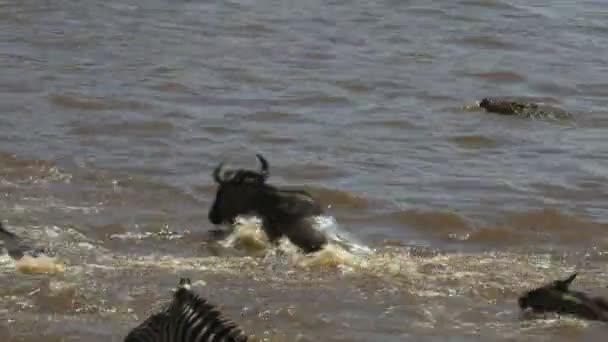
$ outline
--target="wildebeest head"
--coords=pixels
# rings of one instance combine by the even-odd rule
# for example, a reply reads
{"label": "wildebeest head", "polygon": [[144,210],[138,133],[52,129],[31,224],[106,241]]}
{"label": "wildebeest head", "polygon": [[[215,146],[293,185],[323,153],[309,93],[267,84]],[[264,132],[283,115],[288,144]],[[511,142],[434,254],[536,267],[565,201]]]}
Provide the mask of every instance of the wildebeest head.
{"label": "wildebeest head", "polygon": [[223,163],[220,163],[213,172],[213,177],[216,183],[219,185],[214,202],[209,212],[208,217],[211,223],[217,225],[227,223],[232,224],[238,215],[254,213],[257,205],[259,205],[260,193],[270,187],[265,183],[269,175],[268,163],[262,155],[256,154],[261,165],[259,171],[239,169],[222,172]]}
{"label": "wildebeest head", "polygon": [[569,311],[568,307],[579,304],[581,300],[569,292],[569,286],[576,277],[578,273],[575,273],[563,280],[557,280],[544,286],[527,292],[522,296],[518,300],[519,305],[522,310],[529,308],[539,312],[551,311],[556,312],[564,312]]}

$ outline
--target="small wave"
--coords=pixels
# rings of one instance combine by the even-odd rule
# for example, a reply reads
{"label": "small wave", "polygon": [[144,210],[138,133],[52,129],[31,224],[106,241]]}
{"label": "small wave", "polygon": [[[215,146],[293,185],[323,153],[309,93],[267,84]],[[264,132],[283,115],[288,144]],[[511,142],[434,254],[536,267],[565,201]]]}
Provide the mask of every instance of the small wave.
{"label": "small wave", "polygon": [[234,26],[229,29],[235,33],[241,33],[239,34],[247,33],[246,37],[252,36],[256,37],[260,36],[264,36],[266,34],[273,33],[277,31],[270,26],[264,23],[257,22],[255,23],[247,23]]}
{"label": "small wave", "polygon": [[29,183],[34,184],[52,181],[68,183],[72,180],[72,175],[61,171],[53,162],[44,160],[18,158],[15,154],[4,152],[0,152],[0,175],[5,181],[19,183]]}
{"label": "small wave", "polygon": [[545,208],[519,212],[510,213],[503,219],[490,225],[483,225],[460,230],[456,229],[445,231],[451,239],[475,243],[480,243],[484,245],[490,244],[494,245],[515,244],[564,243],[568,246],[579,244],[587,245],[591,243],[596,246],[608,246],[608,237],[606,237],[606,231],[608,224],[591,221],[571,215],[554,208]]}
{"label": "small wave", "polygon": [[481,135],[462,135],[458,136],[452,137],[449,139],[461,147],[470,149],[485,148],[489,148],[496,147],[497,141],[489,137]]}
{"label": "small wave", "polygon": [[542,236],[550,235],[552,239],[568,242],[579,241],[591,241],[600,242],[606,240],[605,236],[606,226],[589,221],[584,220],[553,208],[545,208],[543,209],[533,210],[521,213],[512,213],[506,220],[506,225],[519,232],[527,235],[536,234]]}
{"label": "small wave", "polygon": [[503,71],[498,70],[494,71],[477,73],[469,74],[472,76],[489,81],[493,82],[497,82],[512,83],[524,81],[527,80],[525,76],[512,71]]}
{"label": "small wave", "polygon": [[169,121],[134,121],[130,122],[112,123],[94,124],[84,125],[78,122],[70,131],[71,134],[82,136],[94,136],[98,135],[117,136],[141,136],[139,137],[152,136],[167,135],[173,132],[175,128]]}
{"label": "small wave", "polygon": [[112,234],[109,236],[110,240],[141,240],[153,238],[165,240],[169,240],[182,239],[184,235],[169,230],[167,226],[159,232],[151,232],[137,233],[133,232],[119,233]]}
{"label": "small wave", "polygon": [[109,98],[108,99],[91,97],[80,94],[71,94],[50,94],[48,97],[49,101],[54,105],[66,108],[73,109],[97,111],[122,109],[131,110],[144,109],[149,107],[143,103],[134,101]]}
{"label": "small wave", "polygon": [[368,199],[357,194],[346,191],[319,187],[306,185],[302,187],[305,190],[309,191],[314,195],[316,195],[321,202],[332,207],[339,207],[359,209],[363,209],[368,208],[370,204]]}
{"label": "small wave", "polygon": [[478,229],[473,232],[467,234],[461,239],[472,242],[485,243],[511,243],[516,241],[522,237],[517,234],[511,229],[507,227],[487,227],[482,227]]}
{"label": "small wave", "polygon": [[20,203],[13,204],[12,210],[20,214],[29,213],[45,213],[54,210],[60,211],[65,213],[78,212],[85,214],[96,214],[100,212],[101,208],[98,206],[72,206],[65,204],[62,200],[55,198],[42,198],[28,197],[22,199]]}
{"label": "small wave", "polygon": [[9,81],[5,80],[0,86],[0,92],[4,94],[28,94],[37,92],[41,90],[38,86],[29,82],[25,81]]}
{"label": "small wave", "polygon": [[460,40],[461,43],[467,45],[473,45],[478,47],[494,49],[512,49],[516,47],[514,44],[501,40],[495,37],[487,36],[470,36],[472,37],[467,37]]}
{"label": "small wave", "polygon": [[181,93],[192,93],[191,89],[185,85],[178,82],[163,82],[161,83],[153,86],[150,88],[160,91],[164,92]]}
{"label": "small wave", "polygon": [[513,10],[518,8],[509,3],[501,1],[496,1],[474,0],[465,0],[458,2],[462,5],[471,6],[476,6],[485,8],[489,8],[501,10]]}
{"label": "small wave", "polygon": [[551,94],[557,96],[565,96],[563,97],[571,96],[578,93],[578,90],[574,87],[568,85],[561,81],[536,81],[532,82],[529,82],[528,85],[531,89],[538,93],[546,93]]}
{"label": "small wave", "polygon": [[296,163],[287,165],[283,170],[293,178],[304,178],[308,180],[325,180],[335,178],[339,178],[348,176],[349,172],[343,168],[340,168],[334,165],[328,165],[327,163],[320,161],[312,160],[305,163]]}
{"label": "small wave", "polygon": [[431,17],[435,17],[440,18],[443,16],[447,15],[447,12],[441,9],[429,7],[424,7],[414,6],[408,9],[409,14],[410,13],[418,16]]}
{"label": "small wave", "polygon": [[370,91],[370,87],[359,80],[342,80],[334,82],[337,86],[354,94],[358,94],[367,93]]}
{"label": "small wave", "polygon": [[424,211],[413,209],[412,210],[398,211],[373,217],[374,222],[380,221],[384,223],[395,224],[423,230],[432,234],[443,236],[456,233],[467,233],[472,230],[472,226],[464,216],[454,212],[430,211]]}
{"label": "small wave", "polygon": [[335,106],[342,105],[347,105],[352,101],[347,97],[330,95],[322,93],[312,95],[308,95],[292,96],[285,98],[286,102],[293,105],[331,105]]}
{"label": "small wave", "polygon": [[284,111],[257,111],[250,116],[253,121],[264,122],[272,122],[274,123],[284,121],[291,121],[291,119],[300,117],[296,114],[292,114]]}
{"label": "small wave", "polygon": [[354,122],[348,126],[355,127],[379,127],[388,129],[405,130],[417,127],[411,122],[404,119],[394,120],[396,119],[378,119],[376,120],[363,120]]}
{"label": "small wave", "polygon": [[581,93],[588,96],[595,96],[604,98],[608,96],[608,83],[595,83],[591,84],[577,84],[576,89]]}
{"label": "small wave", "polygon": [[250,132],[251,140],[256,143],[282,144],[289,144],[296,143],[299,141],[294,137],[288,136],[284,133],[271,132],[267,131],[263,131],[261,132]]}

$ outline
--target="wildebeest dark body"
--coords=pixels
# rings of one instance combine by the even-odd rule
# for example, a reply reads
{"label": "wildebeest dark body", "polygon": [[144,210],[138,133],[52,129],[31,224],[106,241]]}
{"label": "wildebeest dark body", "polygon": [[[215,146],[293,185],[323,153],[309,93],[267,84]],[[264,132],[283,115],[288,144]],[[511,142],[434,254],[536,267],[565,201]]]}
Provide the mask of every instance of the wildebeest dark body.
{"label": "wildebeest dark body", "polygon": [[314,216],[322,215],[323,211],[320,205],[308,192],[300,190],[284,190],[266,183],[268,176],[268,163],[262,156],[258,154],[261,165],[260,171],[246,170],[228,170],[222,174],[222,162],[213,172],[214,179],[219,186],[215,199],[208,216],[210,222],[217,225],[227,223],[232,225],[238,215],[258,215],[262,220],[262,226],[270,242],[275,243],[284,235],[295,245],[302,249],[306,253],[318,251],[327,243],[327,237],[322,233],[314,228]]}
{"label": "wildebeest dark body", "polygon": [[570,290],[569,286],[576,277],[576,273],[563,280],[557,280],[544,286],[538,288],[527,292],[519,298],[518,303],[522,310],[529,308],[536,312],[552,312],[560,314],[572,314],[585,319],[593,320],[608,321],[608,302],[604,299],[600,297],[591,297],[582,292]]}

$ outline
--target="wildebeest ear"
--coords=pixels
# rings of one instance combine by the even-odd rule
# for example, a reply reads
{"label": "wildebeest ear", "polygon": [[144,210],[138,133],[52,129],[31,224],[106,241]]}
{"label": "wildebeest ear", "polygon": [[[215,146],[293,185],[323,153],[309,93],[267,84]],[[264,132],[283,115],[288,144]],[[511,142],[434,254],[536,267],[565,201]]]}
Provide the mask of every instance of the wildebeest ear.
{"label": "wildebeest ear", "polygon": [[256,156],[260,162],[261,166],[260,169],[260,173],[264,178],[264,179],[268,178],[269,174],[269,165],[267,161],[262,155],[258,153]]}
{"label": "wildebeest ear", "polygon": [[562,291],[568,291],[568,289],[573,280],[575,279],[578,273],[575,273],[563,280],[559,280],[554,283],[554,287],[559,290]]}

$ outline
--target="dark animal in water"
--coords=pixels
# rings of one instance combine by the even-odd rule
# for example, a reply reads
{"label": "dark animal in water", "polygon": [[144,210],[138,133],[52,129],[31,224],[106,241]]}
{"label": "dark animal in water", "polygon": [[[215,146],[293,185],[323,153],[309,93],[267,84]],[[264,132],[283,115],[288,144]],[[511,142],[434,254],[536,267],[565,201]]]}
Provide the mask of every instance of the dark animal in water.
{"label": "dark animal in water", "polygon": [[191,291],[189,278],[180,278],[180,283],[169,306],[162,311],[151,316],[132,330],[125,338],[124,342],[246,342],[250,340],[236,324],[230,320],[223,317],[219,310],[202,298]]}
{"label": "dark animal in water", "polygon": [[577,273],[576,273],[563,280],[557,280],[536,289],[527,292],[518,299],[519,306],[523,310],[530,308],[536,312],[552,312],[560,314],[572,314],[587,319],[593,320],[608,321],[608,301],[600,297],[590,297],[582,292],[570,290],[569,286],[576,277]]}
{"label": "dark animal in water", "polygon": [[327,237],[321,232],[314,228],[313,217],[323,214],[321,207],[307,191],[280,189],[266,183],[269,174],[267,162],[262,155],[256,154],[262,166],[259,171],[239,169],[226,171],[222,174],[223,163],[219,164],[213,172],[213,178],[219,186],[214,202],[207,216],[212,224],[233,224],[237,216],[249,214],[259,216],[262,220],[262,226],[271,243],[276,243],[284,234],[295,245],[302,249],[306,253],[318,251],[327,243]]}
{"label": "dark animal in water", "polygon": [[18,260],[22,258],[26,254],[31,256],[36,257],[43,253],[50,254],[48,250],[43,249],[39,248],[33,248],[23,243],[15,234],[10,232],[6,230],[0,221],[0,240],[4,240],[4,246],[8,253],[13,259]]}
{"label": "dark animal in water", "polygon": [[488,112],[504,115],[511,115],[531,118],[548,119],[564,119],[571,118],[572,114],[559,109],[546,106],[542,106],[535,103],[505,99],[489,98],[484,98],[479,103],[479,107],[483,108]]}

